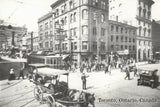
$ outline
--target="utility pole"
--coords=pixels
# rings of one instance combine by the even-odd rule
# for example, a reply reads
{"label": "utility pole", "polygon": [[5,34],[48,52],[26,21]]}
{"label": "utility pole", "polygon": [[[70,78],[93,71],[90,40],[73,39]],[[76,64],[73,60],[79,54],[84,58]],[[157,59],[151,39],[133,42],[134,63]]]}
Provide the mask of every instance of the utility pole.
{"label": "utility pole", "polygon": [[12,29],[12,26],[10,25],[9,24],[8,29],[10,29],[12,34],[12,39],[11,43],[14,47],[15,45],[14,39],[15,33]]}
{"label": "utility pole", "polygon": [[70,63],[72,63],[72,46],[73,48],[72,42],[73,38],[72,40],[71,34],[68,40],[70,41]]}
{"label": "utility pole", "polygon": [[96,23],[96,32],[97,46],[97,58],[98,64],[100,61],[100,41],[101,41],[99,32],[99,28],[98,23],[99,15],[96,11],[94,14],[94,16]]}
{"label": "utility pole", "polygon": [[31,51],[33,51],[33,30],[31,33]]}

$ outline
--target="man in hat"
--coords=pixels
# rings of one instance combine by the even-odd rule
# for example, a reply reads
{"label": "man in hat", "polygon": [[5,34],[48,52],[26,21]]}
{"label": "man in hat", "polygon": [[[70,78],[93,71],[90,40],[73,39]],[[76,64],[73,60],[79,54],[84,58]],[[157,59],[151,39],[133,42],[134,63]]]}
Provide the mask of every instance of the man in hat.
{"label": "man in hat", "polygon": [[89,77],[84,74],[86,73],[82,73],[81,79],[82,81],[82,87],[85,91],[86,87],[86,80],[87,82],[86,78]]}
{"label": "man in hat", "polygon": [[129,81],[130,79],[130,73],[129,66],[127,64],[125,69],[126,75],[125,80],[127,77]]}

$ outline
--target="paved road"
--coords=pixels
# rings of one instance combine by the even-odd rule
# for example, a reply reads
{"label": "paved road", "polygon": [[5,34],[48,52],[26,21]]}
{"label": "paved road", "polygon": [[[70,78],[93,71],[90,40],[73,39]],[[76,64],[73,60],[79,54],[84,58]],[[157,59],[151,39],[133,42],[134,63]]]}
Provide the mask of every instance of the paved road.
{"label": "paved road", "polygon": [[[87,91],[95,94],[96,99],[95,104],[96,107],[160,107],[160,86],[155,89],[153,89],[147,86],[137,86],[137,78],[139,77],[133,77],[133,75],[131,72],[131,76],[132,80],[124,80],[125,74],[124,72],[120,72],[117,68],[116,70],[113,70],[111,75],[107,74],[104,74],[104,72],[98,72],[88,73],[89,77],[87,79]],[[46,105],[45,104],[41,104],[37,101],[35,100],[33,96],[33,92],[34,84],[31,83],[27,80],[17,80],[13,81],[10,85],[7,84],[7,80],[3,80],[5,81],[0,81],[0,107],[46,107]],[[83,89],[81,88],[81,84],[80,73],[71,73],[69,76],[69,86],[70,88]],[[152,65],[143,65],[143,67],[148,67],[153,69],[155,68],[159,69],[158,75],[160,76],[160,64],[156,64]],[[64,80],[67,78],[63,77],[61,78]]]}

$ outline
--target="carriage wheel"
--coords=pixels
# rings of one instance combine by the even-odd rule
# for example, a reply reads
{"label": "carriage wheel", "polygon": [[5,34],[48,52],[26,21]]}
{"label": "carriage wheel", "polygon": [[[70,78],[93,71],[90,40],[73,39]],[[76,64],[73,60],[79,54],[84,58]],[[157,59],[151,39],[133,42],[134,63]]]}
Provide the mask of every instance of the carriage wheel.
{"label": "carriage wheel", "polygon": [[34,90],[34,96],[36,100],[41,101],[43,99],[43,95],[42,91],[39,87],[35,87]]}
{"label": "carriage wheel", "polygon": [[47,102],[48,107],[56,107],[56,103],[54,97],[52,96],[48,96],[47,99],[46,104]]}

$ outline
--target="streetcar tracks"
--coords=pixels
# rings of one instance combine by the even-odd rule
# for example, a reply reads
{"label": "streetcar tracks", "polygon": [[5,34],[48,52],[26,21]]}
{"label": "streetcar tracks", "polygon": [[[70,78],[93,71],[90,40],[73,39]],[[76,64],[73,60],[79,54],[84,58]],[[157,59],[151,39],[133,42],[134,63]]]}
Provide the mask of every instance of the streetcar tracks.
{"label": "streetcar tracks", "polygon": [[24,104],[19,107],[23,107],[34,101],[36,99],[33,99]]}
{"label": "streetcar tracks", "polygon": [[0,90],[1,91],[2,91],[9,88],[18,84],[24,80],[21,80],[11,85]]}
{"label": "streetcar tracks", "polygon": [[19,93],[7,96],[3,97],[0,97],[0,99],[3,99],[11,97],[16,96],[23,94],[24,94],[24,92],[20,92],[22,93]]}
{"label": "streetcar tracks", "polygon": [[0,105],[1,106],[5,105],[17,100],[18,99],[30,93],[31,92],[33,92],[33,90],[31,90],[23,94],[18,97],[15,98],[11,100],[6,103]]}

